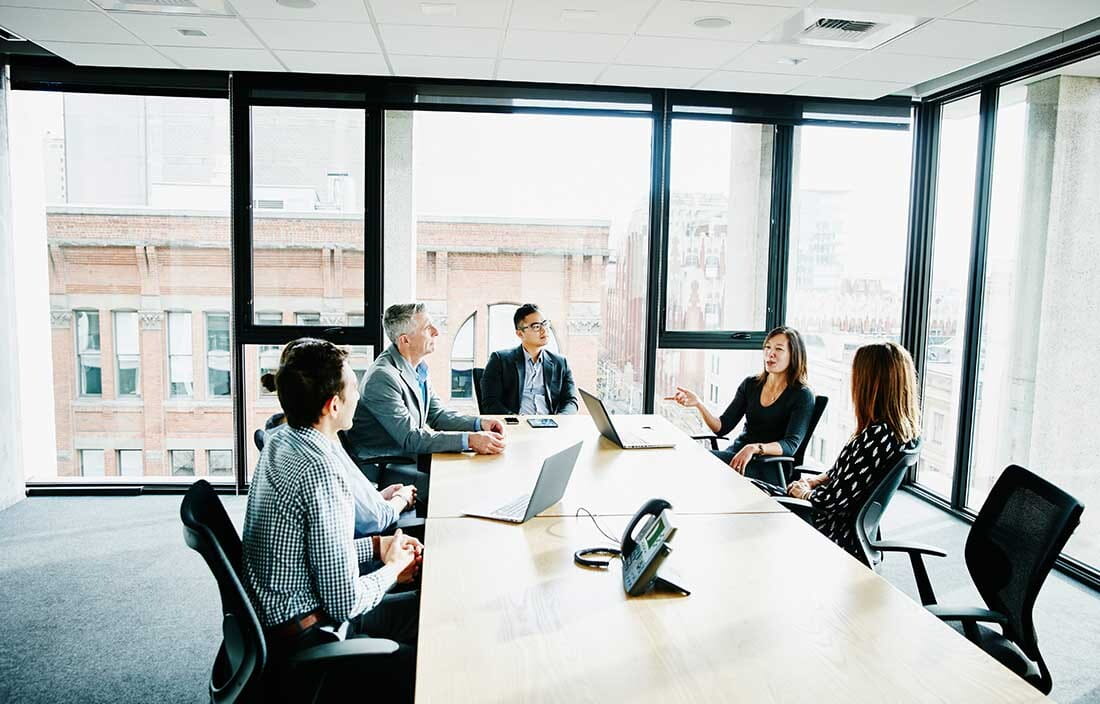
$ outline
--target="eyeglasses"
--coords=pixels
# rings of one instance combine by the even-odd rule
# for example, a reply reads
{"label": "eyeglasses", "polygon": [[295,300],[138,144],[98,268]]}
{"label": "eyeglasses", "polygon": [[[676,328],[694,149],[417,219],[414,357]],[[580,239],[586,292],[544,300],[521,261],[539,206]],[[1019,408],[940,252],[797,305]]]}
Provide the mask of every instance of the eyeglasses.
{"label": "eyeglasses", "polygon": [[529,329],[538,332],[544,329],[551,329],[551,320],[544,320],[540,322],[536,322],[526,326],[519,328],[521,331],[525,331]]}

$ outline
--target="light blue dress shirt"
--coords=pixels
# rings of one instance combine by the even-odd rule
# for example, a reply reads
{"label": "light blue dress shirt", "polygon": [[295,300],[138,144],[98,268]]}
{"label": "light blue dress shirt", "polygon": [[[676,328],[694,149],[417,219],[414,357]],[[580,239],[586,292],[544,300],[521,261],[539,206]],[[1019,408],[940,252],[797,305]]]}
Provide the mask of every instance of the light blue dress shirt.
{"label": "light blue dress shirt", "polygon": [[524,354],[525,364],[525,373],[524,386],[521,396],[520,415],[549,415],[549,408],[547,404],[541,351],[536,359]]}

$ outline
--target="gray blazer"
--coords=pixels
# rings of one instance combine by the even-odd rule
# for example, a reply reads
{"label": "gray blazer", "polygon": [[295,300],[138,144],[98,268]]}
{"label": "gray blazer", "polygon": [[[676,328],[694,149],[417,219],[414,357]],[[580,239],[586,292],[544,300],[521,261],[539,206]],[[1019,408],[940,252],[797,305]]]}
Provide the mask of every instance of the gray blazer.
{"label": "gray blazer", "polygon": [[356,459],[365,460],[373,457],[401,455],[414,459],[419,454],[463,451],[461,431],[474,432],[479,429],[479,417],[462,415],[443,408],[429,381],[427,409],[422,406],[417,378],[395,347],[391,345],[375,361],[363,378],[360,390],[361,396],[354,416],[353,427],[346,433]]}

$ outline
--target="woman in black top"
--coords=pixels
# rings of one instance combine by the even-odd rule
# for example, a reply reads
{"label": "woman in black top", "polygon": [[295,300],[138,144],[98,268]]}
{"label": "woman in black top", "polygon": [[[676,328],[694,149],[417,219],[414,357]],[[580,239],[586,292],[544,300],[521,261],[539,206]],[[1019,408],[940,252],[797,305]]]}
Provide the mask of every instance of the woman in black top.
{"label": "woman in black top", "polygon": [[915,369],[909,352],[892,341],[859,347],[853,360],[852,397],[856,420],[856,431],[841,451],[834,466],[825,473],[788,484],[788,495],[811,501],[813,525],[821,532],[858,559],[866,562],[853,528],[855,516],[866,501],[872,488],[895,463],[901,450],[913,447],[919,434],[920,426]]}
{"label": "woman in black top", "polygon": [[763,347],[765,368],[761,374],[748,377],[739,385],[735,397],[720,417],[715,417],[695,393],[682,387],[677,387],[677,393],[667,399],[676,401],[683,406],[696,408],[711,431],[720,436],[729,434],[744,417],[745,427],[727,450],[714,451],[715,455],[742,474],[756,455],[792,456],[805,436],[814,405],[814,393],[806,386],[807,370],[805,346],[798,332],[790,327],[777,327],[768,334]]}

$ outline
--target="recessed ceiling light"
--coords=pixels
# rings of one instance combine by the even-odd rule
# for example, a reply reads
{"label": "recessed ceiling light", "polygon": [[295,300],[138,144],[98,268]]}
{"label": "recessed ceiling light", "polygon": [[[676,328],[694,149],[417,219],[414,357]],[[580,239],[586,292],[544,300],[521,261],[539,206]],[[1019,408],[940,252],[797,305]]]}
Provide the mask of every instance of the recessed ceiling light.
{"label": "recessed ceiling light", "polygon": [[800,57],[783,57],[777,60],[778,65],[779,64],[792,66],[796,66],[804,63],[807,59]]}
{"label": "recessed ceiling light", "polygon": [[693,23],[696,27],[704,29],[722,29],[728,27],[732,24],[732,20],[726,17],[716,16],[709,16],[696,19]]}
{"label": "recessed ceiling light", "polygon": [[457,16],[457,5],[453,3],[425,2],[420,2],[420,9],[421,13],[426,16]]}
{"label": "recessed ceiling light", "polygon": [[562,10],[560,18],[564,22],[586,22],[591,21],[597,18],[599,14],[598,10],[586,9],[574,9],[568,8]]}
{"label": "recessed ceiling light", "polygon": [[190,37],[206,37],[207,35],[204,31],[196,29],[181,28],[176,30],[183,36]]}
{"label": "recessed ceiling light", "polygon": [[276,0],[277,3],[285,7],[297,9],[310,9],[316,6],[316,2],[313,0]]}

